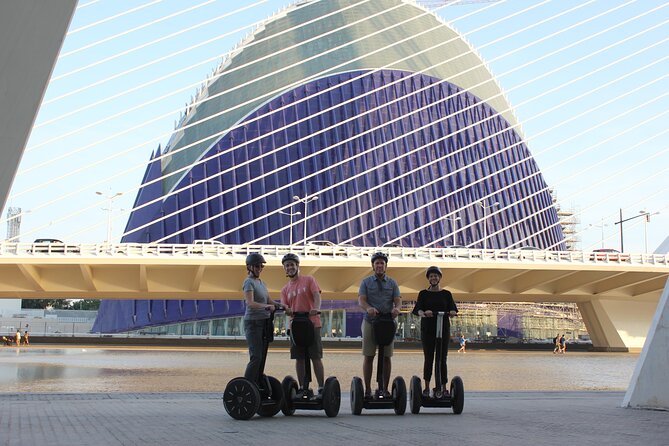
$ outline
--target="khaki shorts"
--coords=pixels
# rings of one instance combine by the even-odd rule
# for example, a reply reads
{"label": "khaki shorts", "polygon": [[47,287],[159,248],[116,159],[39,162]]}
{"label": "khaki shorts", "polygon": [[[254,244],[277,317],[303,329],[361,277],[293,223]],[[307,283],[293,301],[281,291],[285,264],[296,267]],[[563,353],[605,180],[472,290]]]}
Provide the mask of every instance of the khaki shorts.
{"label": "khaki shorts", "polygon": [[[314,335],[313,340],[306,350],[308,350],[310,359],[321,359],[323,355],[322,343],[321,336],[321,327],[314,327]],[[291,336],[291,344],[290,349],[291,359],[305,359],[304,348],[296,346],[293,342]]]}
{"label": "khaki shorts", "polygon": [[[362,352],[364,356],[372,357],[376,356],[378,350],[378,346],[375,339],[372,324],[364,318],[361,327],[363,341]],[[393,355],[394,340],[390,344],[384,347],[384,357],[392,357]]]}

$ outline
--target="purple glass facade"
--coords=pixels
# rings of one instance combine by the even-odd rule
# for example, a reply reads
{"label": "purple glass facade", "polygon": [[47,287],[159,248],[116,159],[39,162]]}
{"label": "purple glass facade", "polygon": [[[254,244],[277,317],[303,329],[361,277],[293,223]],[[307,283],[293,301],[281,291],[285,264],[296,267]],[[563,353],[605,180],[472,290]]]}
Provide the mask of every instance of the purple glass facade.
{"label": "purple glass facade", "polygon": [[[314,80],[276,97],[247,117],[242,123],[223,135],[179,181],[174,194],[135,210],[128,220],[124,242],[189,243],[196,239],[214,238],[224,243],[289,244],[287,217],[277,212],[292,203],[292,197],[319,194],[318,207],[309,207],[308,238],[365,246],[380,246],[389,241],[399,241],[405,246],[439,246],[453,244],[482,247],[484,209],[475,203],[482,199],[500,204],[498,211],[488,211],[488,248],[532,245],[541,248],[564,249],[564,239],[548,187],[522,138],[497,111],[459,87],[429,76],[402,71],[382,70],[348,72]],[[105,301],[92,331],[117,332],[181,321],[227,317],[241,314],[241,302],[208,301]],[[161,176],[160,162],[150,161],[135,203],[135,208],[165,195],[160,181],[152,182]],[[461,220],[456,229],[443,217],[456,210]],[[304,228],[300,219],[293,227],[293,241],[301,240]],[[301,203],[292,208],[303,212]]]}

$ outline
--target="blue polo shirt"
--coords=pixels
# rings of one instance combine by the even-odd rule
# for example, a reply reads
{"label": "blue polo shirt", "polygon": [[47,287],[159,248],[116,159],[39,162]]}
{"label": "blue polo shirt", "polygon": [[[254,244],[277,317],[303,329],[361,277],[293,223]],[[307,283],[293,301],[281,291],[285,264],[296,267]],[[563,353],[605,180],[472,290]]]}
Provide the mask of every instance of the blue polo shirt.
{"label": "blue polo shirt", "polygon": [[[362,280],[359,291],[359,295],[366,296],[368,304],[376,309],[381,313],[390,313],[393,308],[393,303],[395,298],[400,296],[399,288],[396,282],[391,278],[386,275],[380,280],[374,274]],[[369,315],[365,312],[365,319],[370,320]]]}

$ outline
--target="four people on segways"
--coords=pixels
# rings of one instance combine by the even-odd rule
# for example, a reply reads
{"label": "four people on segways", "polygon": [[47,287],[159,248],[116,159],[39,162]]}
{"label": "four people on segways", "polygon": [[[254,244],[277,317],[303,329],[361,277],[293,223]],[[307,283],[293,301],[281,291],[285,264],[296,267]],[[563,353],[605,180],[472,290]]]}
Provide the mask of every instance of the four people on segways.
{"label": "four people on segways", "polygon": [[[396,318],[400,313],[401,297],[398,285],[394,280],[386,275],[388,259],[385,253],[376,252],[371,259],[373,275],[363,279],[359,291],[359,305],[366,312],[361,326],[363,342],[362,352],[364,357],[363,362],[364,392],[363,396],[362,382],[359,377],[354,377],[351,386],[351,407],[354,414],[359,415],[362,409],[393,408],[397,414],[403,414],[406,407],[406,386],[404,380],[400,377],[396,377],[389,392],[389,384],[391,373],[394,339],[396,328]],[[379,357],[377,367],[377,390],[372,394],[371,379],[377,347]]]}
{"label": "four people on segways", "polygon": [[[450,336],[450,318],[457,315],[458,310],[452,295],[450,291],[441,288],[440,284],[443,274],[438,266],[430,266],[425,273],[429,284],[428,288],[420,291],[412,313],[421,317],[421,340],[424,356],[423,378],[426,386],[421,390],[420,379],[416,376],[412,377],[410,384],[411,413],[418,413],[421,406],[428,407],[453,407],[454,413],[461,413],[463,405],[464,389],[460,377],[454,377],[449,390],[447,365],[448,343]],[[430,387],[433,365],[435,372],[435,385],[431,394]]]}
{"label": "four people on segways", "polygon": [[[290,318],[291,358],[296,360],[297,383],[291,376],[287,376],[282,383],[284,395],[284,403],[281,411],[286,415],[292,415],[296,409],[324,410],[328,416],[337,416],[340,405],[340,387],[336,377],[329,377],[324,381],[324,370],[322,360],[322,353],[320,307],[321,303],[320,295],[321,291],[315,279],[311,276],[299,274],[299,258],[296,254],[290,253],[283,257],[282,262],[288,281],[281,291],[281,302]],[[316,395],[310,388],[312,363],[318,386]]]}
{"label": "four people on segways", "polygon": [[[287,415],[292,415],[296,409],[311,409],[324,410],[328,416],[337,416],[340,404],[340,385],[333,376],[324,381],[320,327],[320,288],[313,277],[299,275],[299,257],[289,252],[281,261],[289,281],[282,290],[282,303],[277,303],[270,298],[267,288],[260,278],[265,262],[262,255],[254,253],[246,257],[247,277],[243,284],[246,307],[244,324],[250,359],[243,377],[232,379],[226,387],[223,400],[226,411],[235,419],[249,419],[256,413],[262,416],[273,416],[281,410]],[[396,377],[389,392],[396,319],[400,312],[401,297],[397,283],[385,274],[389,257],[378,251],[371,257],[373,275],[362,280],[359,292],[359,305],[365,312],[362,328],[363,346],[363,380],[354,376],[351,385],[351,407],[353,415],[359,415],[363,408],[372,409],[393,408],[397,415],[404,414],[407,401],[406,385],[402,377]],[[419,377],[414,376],[411,381],[411,411],[418,414],[420,407],[452,407],[455,413],[462,413],[464,401],[464,389],[461,378],[455,376],[448,388],[447,353],[450,328],[449,317],[455,316],[458,310],[450,292],[439,287],[443,272],[435,265],[427,270],[428,288],[420,292],[413,313],[421,317],[421,336],[424,354],[423,378],[426,384],[423,391]],[[281,384],[273,377],[264,374],[268,348],[274,333],[273,319],[276,309],[284,309],[291,318],[291,358],[296,360],[297,382],[288,375]],[[371,377],[378,347],[377,390],[372,394]],[[315,394],[310,388],[312,363],[319,387]],[[435,366],[435,388],[429,393],[433,362]]]}

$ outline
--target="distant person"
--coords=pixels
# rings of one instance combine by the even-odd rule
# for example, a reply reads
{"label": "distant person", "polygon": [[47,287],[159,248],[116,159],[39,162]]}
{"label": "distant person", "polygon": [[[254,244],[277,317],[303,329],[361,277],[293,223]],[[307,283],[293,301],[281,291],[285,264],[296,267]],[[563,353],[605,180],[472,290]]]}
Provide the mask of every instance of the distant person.
{"label": "distant person", "polygon": [[15,334],[15,343],[18,348],[20,346],[21,338],[21,334],[20,329],[17,329],[16,333]]}
{"label": "distant person", "polygon": [[553,342],[554,348],[553,353],[556,354],[561,352],[560,339],[560,335],[559,333],[554,337]]}
{"label": "distant person", "polygon": [[466,339],[462,333],[460,333],[459,341],[460,349],[459,347],[458,353],[466,353],[466,344],[467,340]]}
{"label": "distant person", "polygon": [[450,334],[450,318],[457,315],[458,310],[451,292],[440,287],[442,276],[440,268],[431,265],[426,272],[426,277],[429,283],[428,288],[419,292],[415,306],[412,313],[421,317],[421,340],[424,356],[424,363],[423,376],[425,383],[425,389],[422,396],[430,397],[430,383],[432,375],[437,331],[437,313],[441,311],[445,313],[442,323],[442,351],[440,367],[440,379],[443,389],[433,389],[448,393],[447,357]]}
{"label": "distant person", "polygon": [[566,339],[564,333],[559,340],[560,345],[561,353],[566,353]]}
{"label": "distant person", "polygon": [[26,331],[24,331],[23,340],[24,345],[29,345],[29,333],[26,329]]}
{"label": "distant person", "polygon": [[12,343],[11,337],[3,336],[2,337],[2,341],[5,346],[11,346],[13,342]]}
{"label": "distant person", "polygon": [[[323,351],[322,347],[321,332],[322,323],[319,314],[321,302],[320,287],[312,276],[299,274],[299,258],[296,254],[288,253],[281,259],[286,275],[291,280],[281,289],[281,302],[284,306],[287,314],[291,317],[291,325],[295,312],[309,313],[309,317],[314,327],[314,335],[307,349],[318,384],[318,394],[321,394],[324,384],[324,369],[322,361]],[[296,359],[296,371],[300,388],[304,388],[306,367],[311,367],[311,364],[305,364],[305,350],[291,342],[291,359]]]}
{"label": "distant person", "polygon": [[[365,386],[365,398],[371,398],[371,382],[374,360],[378,346],[373,332],[372,321],[382,313],[391,314],[394,320],[400,314],[401,300],[401,294],[396,281],[386,275],[388,259],[387,255],[381,252],[377,252],[371,258],[372,268],[374,274],[362,280],[359,290],[358,302],[361,308],[366,313],[361,327],[363,340],[362,351],[364,357],[363,364],[363,374]],[[394,341],[384,347],[383,370],[383,389],[379,389],[386,397],[390,396],[388,386],[391,372]]]}

